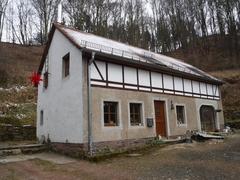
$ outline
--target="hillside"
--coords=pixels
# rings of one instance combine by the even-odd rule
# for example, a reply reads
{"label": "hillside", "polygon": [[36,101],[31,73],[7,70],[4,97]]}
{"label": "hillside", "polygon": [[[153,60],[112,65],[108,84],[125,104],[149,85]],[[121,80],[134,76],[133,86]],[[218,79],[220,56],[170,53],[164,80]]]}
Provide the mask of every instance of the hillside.
{"label": "hillside", "polygon": [[193,65],[207,72],[223,70],[232,69],[239,69],[240,67],[240,40],[238,43],[238,50],[234,48],[230,45],[229,44],[230,39],[227,36],[223,38],[218,36],[209,36],[206,40],[202,39],[198,40],[198,43],[186,49],[181,49],[181,48],[175,51],[166,54],[166,55],[181,59],[188,63]]}
{"label": "hillside", "polygon": [[214,76],[224,80],[225,82],[221,89],[222,97],[223,100],[224,112],[225,119],[226,121],[237,120],[235,121],[240,120],[240,69],[236,69],[232,70],[226,70],[210,72],[210,74]]}
{"label": "hillside", "polygon": [[238,44],[238,50],[234,49],[232,50],[228,44],[229,40],[227,37],[222,38],[218,36],[210,36],[204,43],[202,39],[202,41],[198,43],[197,47],[192,47],[185,50],[179,49],[173,52],[167,53],[167,55],[180,59],[182,59],[186,62],[195,66],[224,81],[226,83],[222,87],[222,94],[224,110],[225,120],[229,121],[230,120],[240,120],[240,41]]}
{"label": "hillside", "polygon": [[[0,43],[0,123],[30,124],[35,124],[36,114],[36,98],[37,94],[36,89],[31,86],[29,78],[31,72],[36,71],[40,61],[41,55],[43,51],[43,47],[39,46],[24,46],[7,43]],[[219,45],[210,45],[207,52],[204,55],[204,50],[198,50],[194,49],[186,51],[180,50],[167,54],[170,56],[185,60],[189,63],[194,65],[225,81],[226,82],[222,88],[222,94],[225,118],[227,121],[240,119],[240,79],[239,58],[232,56]]]}
{"label": "hillside", "polygon": [[15,44],[5,43],[0,43],[0,123],[6,123],[18,125],[25,124],[30,124],[35,125],[36,113],[36,100],[37,94],[36,89],[31,86],[30,83],[29,77],[32,71],[36,70],[40,61],[41,55],[44,47],[36,46],[23,46]]}
{"label": "hillside", "polygon": [[30,76],[31,72],[35,70],[38,67],[43,50],[43,47],[39,46],[24,46],[16,44],[6,43],[0,43],[0,87],[3,86],[5,87],[18,84],[21,85],[26,85],[27,81],[27,77]]}

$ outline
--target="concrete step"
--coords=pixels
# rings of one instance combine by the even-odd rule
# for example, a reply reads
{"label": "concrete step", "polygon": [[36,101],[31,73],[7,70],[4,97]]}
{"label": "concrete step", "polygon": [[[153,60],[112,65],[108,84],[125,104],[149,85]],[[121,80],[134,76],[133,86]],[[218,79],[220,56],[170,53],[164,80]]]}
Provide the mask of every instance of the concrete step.
{"label": "concrete step", "polygon": [[45,151],[47,150],[47,146],[42,144],[27,144],[29,145],[24,145],[10,146],[0,147],[0,156],[16,155],[19,154],[31,154]]}

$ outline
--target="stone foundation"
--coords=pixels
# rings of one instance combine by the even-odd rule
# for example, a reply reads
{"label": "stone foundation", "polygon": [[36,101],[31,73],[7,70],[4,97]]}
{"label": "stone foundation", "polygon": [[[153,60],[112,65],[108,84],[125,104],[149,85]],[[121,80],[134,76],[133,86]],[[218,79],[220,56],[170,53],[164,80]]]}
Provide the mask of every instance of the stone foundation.
{"label": "stone foundation", "polygon": [[[119,153],[124,152],[130,150],[134,150],[143,147],[149,142],[155,138],[144,138],[142,139],[130,139],[115,141],[111,141],[97,142],[93,143],[93,154],[96,155],[103,155],[107,153]],[[82,144],[64,143],[58,143],[54,142],[50,144],[50,148],[54,151],[64,154],[74,157],[86,157],[88,154],[88,144],[86,143]]]}
{"label": "stone foundation", "polygon": [[82,144],[66,143],[60,143],[52,142],[54,143],[50,143],[50,149],[56,152],[67,155],[73,157],[83,157],[87,155],[87,144]]}
{"label": "stone foundation", "polygon": [[144,146],[150,141],[154,139],[155,138],[144,138],[140,139],[130,139],[115,141],[110,141],[100,142],[94,143],[94,152],[98,154],[100,153],[113,152],[121,152],[129,150],[132,150],[143,147]]}

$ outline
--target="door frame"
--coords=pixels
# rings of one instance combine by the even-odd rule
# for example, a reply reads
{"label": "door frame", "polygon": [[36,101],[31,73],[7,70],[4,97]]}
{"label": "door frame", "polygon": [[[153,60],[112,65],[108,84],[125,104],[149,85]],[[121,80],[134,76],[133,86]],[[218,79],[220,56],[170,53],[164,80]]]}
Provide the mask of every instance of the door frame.
{"label": "door frame", "polygon": [[165,123],[166,133],[166,137],[169,137],[170,135],[170,127],[169,123],[168,108],[168,99],[166,98],[154,97],[152,101],[153,116],[154,122],[155,132],[154,130],[155,134],[156,135],[157,135],[156,128],[156,123],[155,114],[155,110],[154,101],[163,101],[165,105],[164,107]]}

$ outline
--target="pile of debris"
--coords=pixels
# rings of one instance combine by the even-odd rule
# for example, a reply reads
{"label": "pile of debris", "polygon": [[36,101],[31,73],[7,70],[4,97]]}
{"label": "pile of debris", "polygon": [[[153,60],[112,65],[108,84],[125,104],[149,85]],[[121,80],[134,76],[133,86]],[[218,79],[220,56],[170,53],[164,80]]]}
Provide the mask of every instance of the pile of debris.
{"label": "pile of debris", "polygon": [[230,127],[226,126],[225,129],[224,128],[222,132],[209,132],[201,131],[203,132],[197,131],[187,131],[186,136],[186,142],[191,142],[192,140],[199,141],[203,141],[211,139],[224,139],[224,137],[233,132]]}

